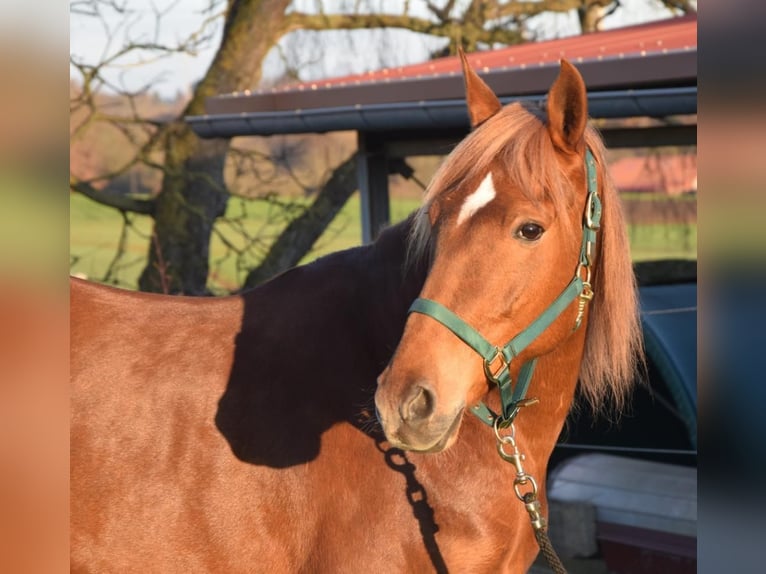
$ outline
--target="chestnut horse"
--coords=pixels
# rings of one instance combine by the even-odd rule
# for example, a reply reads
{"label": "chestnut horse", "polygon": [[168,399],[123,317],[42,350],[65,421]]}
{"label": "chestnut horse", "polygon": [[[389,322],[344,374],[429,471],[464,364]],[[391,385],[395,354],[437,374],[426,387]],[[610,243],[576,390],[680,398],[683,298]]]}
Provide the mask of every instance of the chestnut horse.
{"label": "chestnut horse", "polygon": [[[548,460],[574,398],[577,385],[594,408],[619,407],[631,383],[639,342],[634,281],[618,198],[605,171],[604,150],[596,133],[588,127],[586,90],[577,69],[564,61],[542,110],[517,103],[504,106],[463,60],[472,132],[445,161],[429,187],[423,207],[404,222],[386,229],[374,244],[337,253],[285,273],[243,295],[217,299],[163,296],[123,291],[72,279],[71,284],[71,567],[73,572],[526,572],[538,551],[529,515],[515,493],[536,484],[545,514],[544,479]],[[493,421],[509,459],[523,465],[523,473],[498,455],[495,434]],[[526,388],[540,402],[527,406]],[[507,445],[512,431],[517,451]]]}

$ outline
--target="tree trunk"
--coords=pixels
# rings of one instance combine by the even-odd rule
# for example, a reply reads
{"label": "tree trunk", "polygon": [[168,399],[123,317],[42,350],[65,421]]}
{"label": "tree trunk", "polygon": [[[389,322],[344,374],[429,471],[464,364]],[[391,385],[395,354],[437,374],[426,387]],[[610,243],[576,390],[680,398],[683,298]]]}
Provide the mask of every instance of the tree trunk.
{"label": "tree trunk", "polygon": [[212,228],[216,218],[224,214],[228,197],[223,180],[223,168],[229,143],[225,140],[200,140],[180,119],[168,128],[166,156],[165,173],[160,194],[155,198],[154,227],[150,243],[148,262],[139,279],[139,289],[147,291],[194,295],[205,294],[209,262],[209,247]]}
{"label": "tree trunk", "polygon": [[304,213],[289,224],[269,250],[267,255],[260,265],[249,273],[245,281],[244,288],[251,288],[287,269],[298,264],[357,188],[356,161],[355,153],[335,170],[333,174]]}
{"label": "tree trunk", "polygon": [[179,119],[165,127],[165,171],[160,193],[157,197],[154,226],[146,266],[139,279],[140,290],[189,294],[205,294],[209,263],[209,247],[213,224],[225,211],[228,198],[223,177],[223,169],[229,145],[228,140],[200,140],[183,121],[184,116],[203,114],[206,97],[252,88],[260,78],[262,60],[283,34],[285,11],[291,0],[229,0],[221,45],[204,78],[197,84],[191,101]]}

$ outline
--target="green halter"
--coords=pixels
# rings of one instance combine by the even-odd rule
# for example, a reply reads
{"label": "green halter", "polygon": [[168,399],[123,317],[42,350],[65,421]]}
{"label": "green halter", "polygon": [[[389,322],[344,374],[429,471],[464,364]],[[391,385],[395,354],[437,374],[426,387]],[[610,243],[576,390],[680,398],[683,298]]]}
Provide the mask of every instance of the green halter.
{"label": "green halter", "polygon": [[499,387],[502,409],[502,413],[496,415],[482,401],[470,409],[483,422],[489,425],[499,424],[502,428],[510,425],[522,406],[534,403],[538,400],[525,398],[538,358],[533,358],[523,364],[520,370],[518,380],[514,388],[510,372],[511,362],[553,323],[556,318],[577,298],[579,306],[574,330],[580,327],[587,303],[594,297],[590,282],[591,274],[591,254],[596,241],[596,232],[600,226],[601,206],[598,194],[596,162],[589,148],[586,152],[586,164],[588,192],[583,224],[583,236],[579,259],[574,278],[546,310],[525,329],[502,347],[493,346],[476,330],[451,311],[436,301],[420,298],[414,301],[408,311],[427,315],[441,323],[483,358],[485,377]]}

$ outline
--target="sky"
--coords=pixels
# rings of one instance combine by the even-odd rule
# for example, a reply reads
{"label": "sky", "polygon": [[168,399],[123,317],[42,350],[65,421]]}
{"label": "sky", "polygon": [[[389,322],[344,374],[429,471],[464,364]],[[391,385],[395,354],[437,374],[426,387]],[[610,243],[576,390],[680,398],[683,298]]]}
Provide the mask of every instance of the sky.
{"label": "sky", "polygon": [[[82,14],[76,1],[70,3],[70,58],[92,65],[119,50],[126,41],[176,43],[200,28],[201,24],[209,14],[205,12],[211,0],[131,0],[123,3],[129,8],[125,15],[106,9],[102,18]],[[369,70],[415,63],[427,59],[429,52],[439,46],[439,40],[404,31],[387,30],[350,32],[295,32],[280,42],[281,51],[291,65],[300,68],[302,80],[364,72]],[[157,59],[148,52],[135,53],[119,59],[106,70],[106,76],[112,85],[134,90],[151,83],[153,91],[168,99],[185,92],[202,76],[211,62],[220,39],[222,20],[219,16],[205,30],[211,37],[195,55],[179,54]],[[603,22],[606,29],[665,18],[671,15],[655,0],[622,0],[622,7]],[[537,18],[534,24],[537,33],[544,38],[567,36],[578,32],[576,17],[572,13]],[[264,63],[263,76],[265,83],[272,82],[283,74],[285,69],[279,50],[272,50]],[[402,0],[368,0],[368,5],[383,6],[392,13],[401,8]],[[316,0],[296,0],[294,4],[298,10],[310,11]],[[410,2],[412,15],[423,15],[423,2]],[[324,2],[328,12],[345,2],[336,0]],[[79,80],[79,73],[70,64],[70,78]],[[218,0],[216,10],[220,12],[225,3]],[[161,18],[157,18],[156,11],[162,12]]]}

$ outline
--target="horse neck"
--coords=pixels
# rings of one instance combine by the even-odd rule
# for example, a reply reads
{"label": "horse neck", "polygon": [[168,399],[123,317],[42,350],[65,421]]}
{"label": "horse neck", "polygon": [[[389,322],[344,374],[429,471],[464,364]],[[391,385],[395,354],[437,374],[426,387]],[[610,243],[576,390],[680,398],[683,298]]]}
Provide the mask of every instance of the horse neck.
{"label": "horse neck", "polygon": [[539,398],[540,403],[521,409],[518,426],[520,446],[523,452],[527,451],[537,467],[539,476],[544,476],[548,460],[554,448],[574,401],[586,335],[585,324],[552,352],[540,358],[529,389],[528,396]]}

